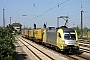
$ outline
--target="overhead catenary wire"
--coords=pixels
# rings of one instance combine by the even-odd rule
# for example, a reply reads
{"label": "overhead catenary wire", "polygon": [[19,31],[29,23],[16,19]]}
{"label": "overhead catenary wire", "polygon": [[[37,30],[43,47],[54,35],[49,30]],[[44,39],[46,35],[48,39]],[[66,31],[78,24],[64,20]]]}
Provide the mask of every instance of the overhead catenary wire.
{"label": "overhead catenary wire", "polygon": [[63,4],[69,1],[70,0],[67,0],[63,2],[62,3],[57,5],[53,7],[41,14],[34,17],[35,18],[33,18],[29,20],[34,20],[34,19],[42,16],[46,13],[57,7],[58,7]]}

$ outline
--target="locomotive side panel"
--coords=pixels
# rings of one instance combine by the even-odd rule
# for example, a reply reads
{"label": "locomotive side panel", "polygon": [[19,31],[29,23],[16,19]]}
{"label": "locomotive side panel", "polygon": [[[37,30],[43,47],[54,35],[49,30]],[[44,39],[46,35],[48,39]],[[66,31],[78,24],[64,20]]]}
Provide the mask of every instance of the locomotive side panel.
{"label": "locomotive side panel", "polygon": [[55,29],[53,30],[48,30],[46,33],[46,42],[53,45],[56,45],[56,38],[57,34],[56,36],[56,30]]}
{"label": "locomotive side panel", "polygon": [[62,50],[65,45],[66,47],[66,44],[63,44],[64,37],[63,32],[63,30],[62,29],[58,29],[57,32],[57,46]]}

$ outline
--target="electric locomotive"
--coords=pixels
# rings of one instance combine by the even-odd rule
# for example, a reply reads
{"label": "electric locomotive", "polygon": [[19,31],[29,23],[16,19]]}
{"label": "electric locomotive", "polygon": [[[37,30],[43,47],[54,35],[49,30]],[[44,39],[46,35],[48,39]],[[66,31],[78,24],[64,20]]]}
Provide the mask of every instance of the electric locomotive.
{"label": "electric locomotive", "polygon": [[78,42],[77,33],[74,29],[65,27],[61,27],[56,29],[55,28],[46,30],[43,32],[43,41],[45,44],[50,46],[56,49],[57,50],[66,51],[70,52],[79,50],[79,46]]}

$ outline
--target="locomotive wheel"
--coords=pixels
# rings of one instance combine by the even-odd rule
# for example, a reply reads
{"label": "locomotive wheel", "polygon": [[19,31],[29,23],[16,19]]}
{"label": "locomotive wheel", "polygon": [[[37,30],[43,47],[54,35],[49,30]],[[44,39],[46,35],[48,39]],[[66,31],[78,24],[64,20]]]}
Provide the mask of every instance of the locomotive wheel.
{"label": "locomotive wheel", "polygon": [[57,47],[55,47],[56,52],[57,51],[59,51],[61,50]]}

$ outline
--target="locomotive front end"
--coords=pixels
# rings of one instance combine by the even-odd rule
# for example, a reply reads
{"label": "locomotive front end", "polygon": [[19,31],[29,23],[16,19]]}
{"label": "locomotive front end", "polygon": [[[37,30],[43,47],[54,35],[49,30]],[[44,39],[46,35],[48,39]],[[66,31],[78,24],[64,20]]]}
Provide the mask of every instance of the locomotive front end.
{"label": "locomotive front end", "polygon": [[64,46],[64,50],[68,51],[72,52],[70,51],[75,51],[79,50],[79,46],[78,42],[77,33],[74,29],[70,28],[67,28],[63,29],[64,40],[62,41],[64,45],[65,44],[67,45],[65,46]]}
{"label": "locomotive front end", "polygon": [[70,28],[61,28],[63,29],[59,29],[57,32],[57,43],[58,47],[62,50],[60,51],[69,51],[67,52],[78,51],[79,50],[79,46],[78,42],[77,33],[74,29]]}

